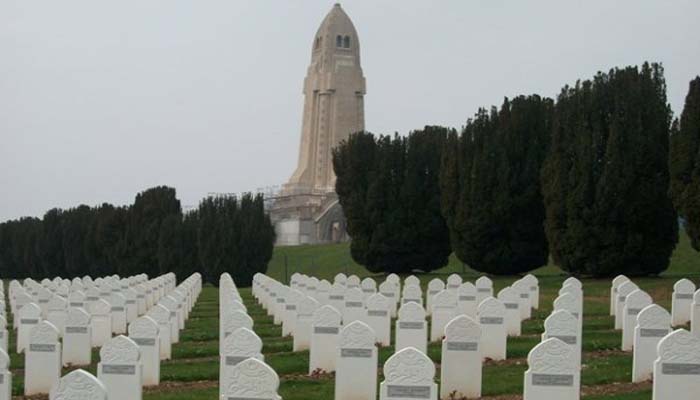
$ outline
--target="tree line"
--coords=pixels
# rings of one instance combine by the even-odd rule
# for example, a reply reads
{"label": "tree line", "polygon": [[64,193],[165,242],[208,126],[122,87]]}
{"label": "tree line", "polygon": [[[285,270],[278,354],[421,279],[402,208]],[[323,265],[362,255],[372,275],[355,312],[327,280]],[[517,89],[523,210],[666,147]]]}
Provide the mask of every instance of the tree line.
{"label": "tree line", "polygon": [[201,272],[209,282],[217,283],[221,273],[227,270],[240,285],[249,284],[254,273],[266,271],[274,243],[274,229],[265,211],[262,195],[246,194],[240,197],[209,197],[202,200],[197,209],[184,213],[173,188],[163,186],[149,189],[137,194],[133,204],[126,206],[116,206],[106,203],[96,207],[84,205],[64,210],[56,208],[47,211],[42,218],[23,218],[0,223],[0,276],[7,278],[81,277],[85,275],[100,276],[115,274],[126,276],[142,273],[154,276],[173,271],[178,277],[186,277],[195,272]]}
{"label": "tree line", "polygon": [[550,260],[571,274],[595,276],[657,274],[667,269],[678,238],[678,216],[682,218],[694,248],[700,250],[700,76],[692,81],[681,118],[675,121],[666,97],[666,87],[662,65],[645,63],[640,67],[616,68],[562,89],[556,100],[533,95],[505,99],[502,106],[479,110],[460,130],[431,126],[410,133],[405,137],[355,133],[335,149],[333,156],[337,192],[348,221],[352,257],[373,272],[431,271],[446,266],[450,253],[475,270],[493,274],[523,273],[546,265]]}

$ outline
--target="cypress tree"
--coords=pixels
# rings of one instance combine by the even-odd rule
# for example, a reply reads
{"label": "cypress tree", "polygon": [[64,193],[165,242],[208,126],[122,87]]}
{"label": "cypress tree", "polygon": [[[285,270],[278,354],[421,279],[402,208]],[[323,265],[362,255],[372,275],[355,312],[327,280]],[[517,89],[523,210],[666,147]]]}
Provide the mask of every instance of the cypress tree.
{"label": "cypress tree", "polygon": [[700,250],[700,102],[700,76],[690,82],[688,93],[685,100],[685,105],[679,121],[675,121],[672,131],[669,167],[671,179],[670,193],[677,211],[683,219],[685,230],[690,238],[692,247],[696,250]]}
{"label": "cypress tree", "polygon": [[592,80],[564,88],[558,98],[553,125],[552,144],[542,172],[542,185],[546,211],[546,230],[552,257],[563,269],[572,273],[597,276],[658,274],[668,267],[670,255],[677,240],[676,216],[667,193],[669,186],[668,157],[671,112],[666,100],[666,90],[662,66],[645,64],[641,69],[629,67],[599,74]]}

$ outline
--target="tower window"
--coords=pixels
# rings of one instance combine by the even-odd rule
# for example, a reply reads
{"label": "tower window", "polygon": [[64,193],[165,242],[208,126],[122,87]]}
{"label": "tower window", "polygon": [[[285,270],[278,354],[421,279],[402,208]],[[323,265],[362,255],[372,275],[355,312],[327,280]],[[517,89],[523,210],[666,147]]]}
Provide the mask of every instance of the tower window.
{"label": "tower window", "polygon": [[343,42],[343,47],[346,48],[350,48],[350,38],[349,36],[345,36]]}
{"label": "tower window", "polygon": [[315,49],[319,49],[321,46],[321,41],[322,41],[321,37],[317,37],[315,43]]}
{"label": "tower window", "polygon": [[341,35],[338,35],[336,38],[336,47],[342,47],[343,43],[343,39]]}

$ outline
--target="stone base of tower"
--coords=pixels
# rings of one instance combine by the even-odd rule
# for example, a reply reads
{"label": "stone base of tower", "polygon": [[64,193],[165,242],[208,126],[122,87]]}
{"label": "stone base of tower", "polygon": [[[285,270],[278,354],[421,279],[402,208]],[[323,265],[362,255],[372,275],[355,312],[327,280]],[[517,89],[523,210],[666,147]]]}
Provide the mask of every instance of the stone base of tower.
{"label": "stone base of tower", "polygon": [[274,200],[268,210],[277,235],[276,246],[294,246],[308,244],[339,243],[350,240],[346,232],[346,220],[335,192],[319,193],[294,193],[294,191],[286,191],[287,195],[283,193]]}

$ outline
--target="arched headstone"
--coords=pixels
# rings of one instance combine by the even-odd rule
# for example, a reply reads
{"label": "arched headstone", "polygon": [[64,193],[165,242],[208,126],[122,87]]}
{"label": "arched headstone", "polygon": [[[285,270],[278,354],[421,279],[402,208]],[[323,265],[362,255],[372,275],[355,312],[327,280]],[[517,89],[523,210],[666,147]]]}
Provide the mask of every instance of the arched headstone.
{"label": "arched headstone", "polygon": [[482,340],[481,345],[482,353],[482,357],[497,360],[504,360],[506,357],[506,342],[507,334],[505,322],[506,308],[502,302],[490,296],[479,304],[478,311],[478,316],[482,331]]}
{"label": "arched headstone", "polygon": [[529,285],[530,293],[530,301],[532,309],[539,309],[539,283],[537,278],[533,274],[528,274],[522,279]]}
{"label": "arched headstone", "polygon": [[397,352],[388,359],[384,365],[383,371],[385,379],[380,385],[380,400],[402,399],[415,399],[438,400],[438,390],[437,385],[434,381],[435,373],[435,365],[425,354],[412,347],[409,347]]}
{"label": "arched headstone", "polygon": [[103,299],[98,299],[98,300],[88,303],[88,310],[91,316],[91,324],[92,346],[95,347],[101,347],[111,338],[112,334],[111,304]]}
{"label": "arched headstone", "polygon": [[525,380],[523,400],[544,400],[548,399],[565,400],[578,400],[580,396],[580,372],[573,358],[571,347],[555,337],[542,342],[533,348],[528,355],[528,364],[529,368],[525,373]]}
{"label": "arched headstone", "polygon": [[377,349],[374,342],[375,334],[370,327],[360,321],[355,321],[343,328],[340,333],[339,342],[337,353],[334,400],[376,399],[377,370]]}
{"label": "arched headstone", "polygon": [[109,302],[111,306],[110,312],[112,323],[112,333],[117,334],[125,334],[127,329],[126,306],[126,298],[119,292],[112,292],[109,298]]}
{"label": "arched headstone", "polygon": [[329,294],[329,304],[339,312],[343,315],[345,304],[344,306],[345,300],[345,296],[346,288],[343,283],[335,282],[331,287]]}
{"label": "arched headstone", "polygon": [[665,337],[658,343],[658,356],[654,363],[653,399],[658,400],[672,399],[677,400],[695,400],[700,392],[700,339],[684,329],[678,329]]}
{"label": "arched headstone", "polygon": [[32,328],[29,334],[27,347],[25,353],[24,386],[24,392],[25,396],[37,394],[48,393],[60,378],[61,372],[61,352],[58,329],[48,321],[44,320]]}
{"label": "arched headstone", "polygon": [[338,273],[334,278],[334,283],[336,283],[344,286],[346,285],[347,277],[346,275],[342,273]]}
{"label": "arched headstone", "polygon": [[422,295],[422,291],[420,287],[416,285],[407,283],[403,289],[402,295],[402,299],[401,304],[405,304],[409,302],[414,302],[422,306],[423,304]]}
{"label": "arched headstone", "polygon": [[0,349],[0,400],[12,400],[12,374],[9,369],[10,365],[10,359],[7,353],[4,349]]}
{"label": "arched headstone", "polygon": [[581,365],[581,333],[578,328],[578,319],[573,316],[568,310],[557,310],[547,317],[544,323],[545,332],[542,335],[542,341],[552,338],[556,338],[560,340],[571,347],[572,351],[572,356],[579,369]]}
{"label": "arched headstone", "polygon": [[294,330],[296,322],[297,308],[300,301],[306,297],[301,291],[295,289],[291,289],[286,297],[285,310],[283,317],[282,335],[285,336],[294,334]]}
{"label": "arched headstone", "polygon": [[22,353],[27,345],[30,331],[42,321],[41,308],[36,303],[30,302],[22,306],[17,313],[18,317],[17,349],[17,353]]}
{"label": "arched headstone", "polygon": [[520,336],[521,332],[521,316],[520,309],[521,305],[519,297],[520,293],[511,287],[507,287],[498,292],[498,299],[502,302],[506,309],[505,318],[506,329],[508,336]]}
{"label": "arched headstone", "polygon": [[133,340],[139,347],[141,356],[142,369],[143,375],[143,384],[146,386],[158,385],[160,382],[160,340],[158,323],[150,317],[146,316],[142,316],[131,322],[128,327],[129,338]]}
{"label": "arched headstone", "polygon": [[340,313],[330,305],[326,305],[317,309],[314,313],[312,321],[312,328],[309,358],[309,375],[318,370],[326,372],[331,372],[335,371],[336,355],[336,351],[338,344],[338,340],[342,317]]}
{"label": "arched headstone", "polygon": [[696,336],[700,337],[700,289],[694,293],[694,297],[693,302],[691,308],[691,332]]}
{"label": "arched headstone", "polygon": [[519,301],[520,320],[526,320],[531,318],[531,310],[532,310],[530,298],[530,288],[529,283],[524,280],[525,279],[520,279],[512,284],[511,287],[517,294]]}
{"label": "arched headstone", "polygon": [[610,315],[613,316],[616,314],[616,309],[618,290],[619,286],[623,283],[629,281],[629,278],[623,275],[617,275],[612,281],[610,292]]}
{"label": "arched headstone", "polygon": [[672,322],[673,326],[680,326],[685,324],[690,321],[691,312],[691,308],[693,300],[693,296],[696,289],[695,283],[687,279],[682,279],[677,282],[674,285],[672,304]]}
{"label": "arched headstone", "polygon": [[107,390],[109,399],[120,399],[141,400],[142,396],[142,388],[143,384],[141,367],[139,346],[132,340],[125,336],[121,335],[109,340],[100,350],[100,361],[97,368],[98,372],[98,379],[103,383]]}
{"label": "arched headstone", "polygon": [[329,304],[329,298],[331,287],[331,283],[324,279],[320,280],[317,286],[316,296],[316,300],[318,301],[320,306],[324,306]]}
{"label": "arched headstone", "polygon": [[83,308],[73,307],[69,307],[67,313],[65,324],[63,340],[62,363],[65,366],[73,365],[74,366],[87,365],[91,364],[91,357],[92,351],[91,316]]}
{"label": "arched headstone", "polygon": [[621,349],[624,351],[630,351],[633,349],[634,341],[634,333],[637,322],[637,317],[641,310],[653,303],[653,299],[645,292],[639,289],[638,289],[628,294],[623,311],[623,328]]}
{"label": "arched headstone", "polygon": [[147,315],[157,322],[159,335],[160,349],[160,360],[169,360],[171,357],[172,348],[170,328],[170,310],[161,305],[157,304],[149,310]]}
{"label": "arched headstone", "polygon": [[348,325],[354,321],[360,321],[364,318],[365,314],[364,295],[359,288],[349,288],[345,293],[345,300],[343,314],[343,324]]}
{"label": "arched headstone", "polygon": [[[553,304],[554,311],[561,310],[566,310],[571,314],[577,319],[579,328],[579,332],[582,332],[582,316],[580,312],[580,300],[576,298],[576,296],[570,293],[566,293],[556,298]],[[619,313],[622,314],[622,311]]]}
{"label": "arched headstone", "polygon": [[85,400],[108,400],[107,391],[103,384],[95,377],[91,374],[81,369],[70,372],[59,380],[57,385],[51,389],[49,400],[72,400],[76,399]]}
{"label": "arched headstone", "polygon": [[224,389],[222,399],[229,400],[282,400],[277,392],[279,385],[279,379],[275,371],[262,361],[254,358],[248,358],[233,367],[230,377],[230,383]]}
{"label": "arched headstone", "polygon": [[471,318],[476,318],[478,302],[477,304],[477,294],[476,287],[470,282],[465,282],[458,288],[458,313],[468,316]]}
{"label": "arched headstone", "polygon": [[447,283],[446,288],[449,290],[455,291],[456,294],[457,289],[462,285],[463,281],[461,276],[457,274],[453,273],[453,274],[449,275],[447,279]]}
{"label": "arched headstone", "polygon": [[428,315],[432,315],[432,302],[434,297],[443,290],[445,289],[445,285],[443,281],[437,278],[433,278],[428,284],[426,299],[426,310]]}
{"label": "arched headstone", "polygon": [[396,334],[395,343],[396,351],[409,347],[413,347],[423,352],[427,352],[427,330],[426,313],[422,306],[418,303],[412,301],[402,305],[398,312],[398,318],[396,322],[395,336]]}
{"label": "arched headstone", "polygon": [[181,314],[181,310],[178,312],[179,304],[170,296],[165,296],[159,300],[159,304],[167,308],[170,312],[170,327],[171,343],[175,344],[179,342],[179,334]]}
{"label": "arched headstone", "polygon": [[9,352],[8,345],[8,339],[7,322],[5,316],[1,315],[0,316],[0,349],[6,352],[7,353]]}
{"label": "arched headstone", "polygon": [[310,345],[312,318],[314,311],[319,308],[319,303],[313,297],[307,296],[297,304],[297,317],[294,330],[293,345],[293,351],[300,351],[308,349]]}
{"label": "arched headstone", "polygon": [[391,319],[390,312],[392,301],[384,296],[380,293],[375,293],[366,300],[366,315],[363,321],[369,325],[375,333],[377,342],[384,346],[389,346],[390,344]]}
{"label": "arched headstone", "polygon": [[397,316],[399,295],[399,288],[397,284],[388,280],[386,280],[380,284],[378,288],[379,292],[390,301],[390,316],[393,318]]}
{"label": "arched headstone", "polygon": [[465,315],[460,315],[449,322],[445,328],[445,337],[442,343],[440,398],[448,400],[453,392],[455,398],[476,398],[481,397],[482,371],[482,358],[480,349],[481,329],[477,322]]}
{"label": "arched headstone", "polygon": [[415,275],[411,275],[405,279],[404,283],[404,287],[407,286],[416,286],[420,287],[420,280]]}
{"label": "arched headstone", "polygon": [[628,295],[635,290],[639,289],[638,286],[631,281],[626,281],[621,284],[618,288],[615,315],[615,329],[621,330],[623,323],[623,309]]}
{"label": "arched headstone", "polygon": [[264,357],[262,354],[262,340],[252,330],[245,328],[240,328],[224,339],[220,361],[220,395],[224,395],[224,388],[229,387],[233,382],[233,376],[235,372],[235,366],[249,358],[254,358],[264,362]]}
{"label": "arched headstone", "polygon": [[671,332],[671,316],[665,309],[655,304],[651,304],[641,310],[637,316],[636,326],[634,332],[634,350],[632,378],[633,382],[642,382],[651,379],[653,370],[653,364],[656,359],[658,343],[663,338]]}
{"label": "arched headstone", "polygon": [[493,292],[493,284],[492,280],[487,277],[483,276],[475,280],[475,286],[477,289],[477,303],[480,304],[484,300],[489,297],[493,297],[494,293]]}
{"label": "arched headstone", "polygon": [[430,341],[433,342],[441,341],[443,337],[445,327],[456,315],[458,294],[454,291],[445,289],[433,296],[432,303],[432,308]]}
{"label": "arched headstone", "polygon": [[363,296],[365,300],[369,297],[377,292],[377,285],[375,280],[371,278],[367,277],[361,281],[361,289],[363,293]]}
{"label": "arched headstone", "polygon": [[65,323],[67,316],[67,305],[68,303],[66,299],[58,295],[53,295],[49,301],[48,306],[47,316],[47,320],[53,324],[59,331],[62,336],[64,332]]}
{"label": "arched headstone", "polygon": [[352,275],[347,278],[346,283],[346,287],[349,289],[356,288],[360,289],[360,279],[357,275]]}

